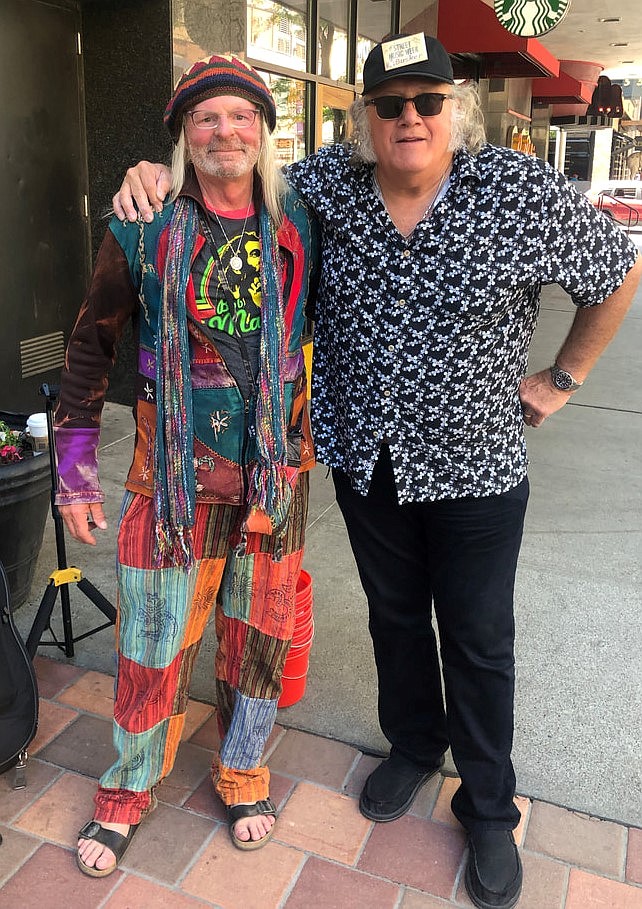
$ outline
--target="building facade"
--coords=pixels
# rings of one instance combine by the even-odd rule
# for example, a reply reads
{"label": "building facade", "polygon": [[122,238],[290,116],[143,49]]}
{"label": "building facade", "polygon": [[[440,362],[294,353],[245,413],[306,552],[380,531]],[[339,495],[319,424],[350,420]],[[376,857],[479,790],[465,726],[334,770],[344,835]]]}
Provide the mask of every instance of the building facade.
{"label": "building facade", "polygon": [[[348,109],[360,87],[363,64],[371,47],[389,33],[422,31],[439,37],[451,55],[456,77],[477,81],[485,113],[489,141],[547,159],[567,175],[584,182],[628,174],[632,153],[642,151],[639,86],[622,86],[628,123],[586,113],[602,68],[596,63],[555,58],[537,39],[516,37],[501,26],[491,6],[479,0],[172,0],[4,0],[0,7],[0,104],[3,114],[0,151],[8,165],[0,174],[0,185],[7,205],[0,254],[4,285],[0,311],[7,329],[1,341],[5,376],[0,396],[0,410],[31,412],[42,408],[36,392],[41,382],[56,382],[66,342],[104,230],[112,196],[127,165],[140,159],[169,160],[171,145],[160,119],[175,80],[190,63],[215,51],[231,51],[242,55],[260,71],[274,92],[279,116],[275,136],[280,160],[286,165],[325,144],[341,141],[349,134]],[[128,402],[130,378],[124,366],[132,347],[127,336],[109,386],[112,400]]]}

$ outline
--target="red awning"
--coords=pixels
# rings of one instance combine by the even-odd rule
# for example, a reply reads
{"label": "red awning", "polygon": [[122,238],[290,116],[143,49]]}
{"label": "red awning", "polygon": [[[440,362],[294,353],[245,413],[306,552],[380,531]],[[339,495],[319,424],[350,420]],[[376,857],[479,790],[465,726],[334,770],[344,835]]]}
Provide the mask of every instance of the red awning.
{"label": "red awning", "polygon": [[532,83],[532,91],[533,99],[551,104],[590,104],[599,75],[603,68],[601,64],[586,61],[566,60],[560,60],[560,72],[558,78],[534,79]]}
{"label": "red awning", "polygon": [[480,59],[481,69],[480,78],[558,77],[559,72],[559,61],[536,39],[519,37],[507,31],[499,22],[493,9],[480,0],[439,0],[438,13],[438,37],[451,55],[474,55]]}

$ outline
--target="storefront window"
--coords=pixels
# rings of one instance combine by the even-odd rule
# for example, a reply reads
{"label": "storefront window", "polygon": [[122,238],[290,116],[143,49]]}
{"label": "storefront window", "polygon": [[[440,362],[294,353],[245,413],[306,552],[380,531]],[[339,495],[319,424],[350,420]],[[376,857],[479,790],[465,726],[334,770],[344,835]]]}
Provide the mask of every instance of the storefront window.
{"label": "storefront window", "polygon": [[[299,160],[319,146],[344,141],[348,128],[347,111],[354,93],[349,89],[343,89],[335,83],[358,84],[362,81],[363,64],[371,48],[391,31],[393,12],[397,0],[316,0],[316,18],[319,27],[308,33],[310,0],[245,0],[246,19],[238,19],[239,0],[216,0],[172,0],[174,74],[175,80],[193,62],[210,54],[232,48],[241,56],[271,72],[261,72],[276,98],[277,110],[277,125],[274,136],[280,160],[284,165]],[[350,24],[356,11],[356,60],[351,58],[355,50]],[[315,49],[316,61],[312,68],[307,67]]]}
{"label": "storefront window", "polygon": [[319,0],[318,5],[319,26],[318,41],[318,55],[317,74],[338,81],[348,82],[348,53],[347,30],[348,0],[338,5],[334,0]]}
{"label": "storefront window", "polygon": [[272,0],[249,0],[247,8],[247,18],[248,56],[276,66],[302,71],[306,71],[307,47],[306,9],[305,0],[301,0],[300,9],[298,3],[286,6]]}
{"label": "storefront window", "polygon": [[356,83],[362,82],[363,65],[368,54],[374,45],[379,42],[391,31],[392,15],[392,0],[381,0],[375,3],[369,3],[362,0],[357,5],[357,37],[356,70]]}
{"label": "storefront window", "polygon": [[277,108],[277,125],[273,135],[275,142],[279,163],[286,165],[303,158],[308,152],[305,136],[306,83],[302,81],[261,71],[261,75],[269,86],[275,100]]}

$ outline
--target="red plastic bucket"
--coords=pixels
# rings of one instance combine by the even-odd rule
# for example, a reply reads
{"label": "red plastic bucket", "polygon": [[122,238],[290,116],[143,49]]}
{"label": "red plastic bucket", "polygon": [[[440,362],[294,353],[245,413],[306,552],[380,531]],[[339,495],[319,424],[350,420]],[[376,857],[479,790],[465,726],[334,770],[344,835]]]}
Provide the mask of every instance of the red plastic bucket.
{"label": "red plastic bucket", "polygon": [[302,569],[297,580],[295,596],[295,610],[297,614],[305,612],[311,611],[313,598],[312,587],[312,579],[309,573]]}
{"label": "red plastic bucket", "polygon": [[291,646],[284,665],[283,674],[291,679],[297,677],[308,672],[309,658],[312,642],[312,637],[308,642],[301,646]]}
{"label": "red plastic bucket", "polygon": [[300,647],[310,643],[314,634],[314,621],[312,617],[303,624],[299,625],[298,622],[295,627],[291,643],[291,647]]}
{"label": "red plastic bucket", "polygon": [[295,598],[295,625],[293,633],[292,642],[285,661],[282,679],[282,691],[277,707],[285,707],[290,706],[301,699],[305,691],[311,646],[314,634],[312,579],[309,573],[302,569],[297,580]]}
{"label": "red plastic bucket", "polygon": [[278,708],[288,707],[298,702],[304,696],[307,679],[307,672],[303,675],[296,678],[282,677],[282,693],[278,702]]}

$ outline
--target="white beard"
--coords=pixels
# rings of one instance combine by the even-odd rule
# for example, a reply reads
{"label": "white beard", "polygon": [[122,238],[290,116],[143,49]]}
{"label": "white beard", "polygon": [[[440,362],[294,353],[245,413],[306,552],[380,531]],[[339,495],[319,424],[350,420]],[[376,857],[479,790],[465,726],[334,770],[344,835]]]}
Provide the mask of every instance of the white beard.
{"label": "white beard", "polygon": [[[210,176],[221,178],[237,178],[252,171],[259,157],[259,149],[241,142],[232,146],[226,143],[221,143],[217,141],[207,146],[200,146],[192,147],[188,144],[190,157],[195,167]],[[221,161],[216,154],[210,154],[210,150],[227,149],[239,150],[244,154],[236,156],[234,161]]]}

